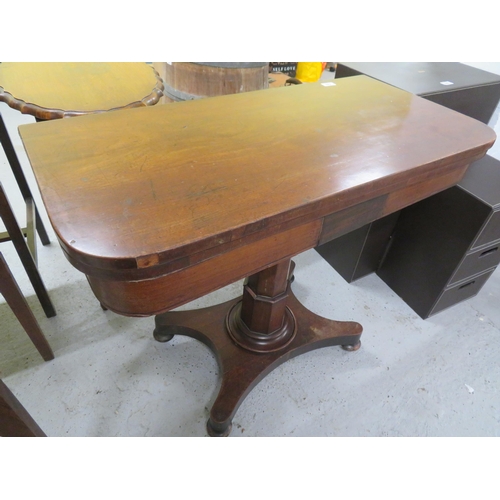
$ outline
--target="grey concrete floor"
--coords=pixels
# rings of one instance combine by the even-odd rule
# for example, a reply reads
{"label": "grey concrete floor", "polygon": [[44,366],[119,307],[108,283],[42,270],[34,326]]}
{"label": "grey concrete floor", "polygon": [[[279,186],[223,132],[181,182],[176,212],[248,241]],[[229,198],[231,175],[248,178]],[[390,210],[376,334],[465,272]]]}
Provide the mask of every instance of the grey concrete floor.
{"label": "grey concrete floor", "polygon": [[[500,271],[496,270],[479,295],[424,321],[374,274],[348,285],[313,249],[297,256],[293,291],[306,306],[318,314],[333,319],[359,321],[364,327],[361,350],[350,353],[334,346],[320,349],[290,360],[273,371],[247,397],[234,417],[231,437],[282,436],[499,436],[500,432]],[[57,310],[57,317],[46,319],[11,243],[3,243],[1,249],[55,353],[55,360],[44,363],[2,297],[0,303],[0,376],[48,436],[204,436],[208,410],[216,395],[219,368],[211,351],[200,342],[181,336],[166,344],[155,343],[152,335],[153,318],[128,318],[102,311],[83,276],[66,261],[50,228],[51,245],[39,247],[39,268]],[[17,125],[35,121],[0,102],[0,109],[48,227],[50,227],[17,131]],[[22,224],[24,205],[5,158],[0,149],[0,178]],[[183,307],[187,309],[220,302],[239,295],[242,283],[236,283]],[[489,124],[500,134],[499,110]],[[488,153],[500,159],[499,142]]]}

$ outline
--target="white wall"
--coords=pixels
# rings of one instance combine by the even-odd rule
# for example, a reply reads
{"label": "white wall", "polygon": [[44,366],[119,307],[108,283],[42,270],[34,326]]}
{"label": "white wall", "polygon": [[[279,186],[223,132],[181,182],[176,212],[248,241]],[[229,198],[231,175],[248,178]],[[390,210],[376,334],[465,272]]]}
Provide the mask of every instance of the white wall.
{"label": "white wall", "polygon": [[492,73],[499,74],[500,76],[500,62],[465,62],[462,64],[466,64]]}

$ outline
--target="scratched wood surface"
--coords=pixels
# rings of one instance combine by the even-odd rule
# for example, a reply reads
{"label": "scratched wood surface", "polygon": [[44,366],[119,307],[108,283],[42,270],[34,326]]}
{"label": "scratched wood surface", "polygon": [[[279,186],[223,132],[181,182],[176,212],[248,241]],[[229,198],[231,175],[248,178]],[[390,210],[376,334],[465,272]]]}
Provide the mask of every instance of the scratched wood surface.
{"label": "scratched wood surface", "polygon": [[163,84],[156,70],[146,63],[88,63],[2,62],[0,66],[0,100],[26,114],[30,114],[42,120],[60,118],[121,108],[143,106],[156,104],[162,96]]}
{"label": "scratched wood surface", "polygon": [[[230,260],[246,259],[245,272],[254,272],[289,255],[288,245],[297,253],[337,235],[334,228],[343,224],[343,230],[407,205],[458,182],[470,162],[482,157],[495,140],[495,133],[484,124],[403,91],[363,76],[339,80],[330,85],[319,83],[264,90],[155,107],[133,109],[69,120],[20,126],[20,132],[53,225],[67,257],[73,265],[97,281],[93,290],[99,293],[103,279],[128,281],[122,286],[143,286],[131,281],[157,277],[194,266],[206,266],[205,261],[224,255]],[[276,244],[276,234],[288,234],[290,242],[296,233],[295,228],[310,223],[314,228],[293,245]],[[236,270],[198,288],[199,295],[237,279]],[[113,290],[115,310],[124,296],[131,300],[134,291]],[[150,305],[145,301],[134,313],[146,314],[162,304]],[[241,248],[254,244],[260,251],[249,256]],[[187,295],[192,295],[200,280],[197,274]],[[163,288],[171,287],[177,280],[167,279]],[[268,256],[266,248],[281,248]],[[224,275],[224,266],[220,262],[216,267]],[[121,306],[124,314],[131,305]]]}
{"label": "scratched wood surface", "polygon": [[485,151],[485,143],[494,142],[494,133],[484,125],[407,93],[364,77],[355,77],[328,87],[316,84],[246,93],[160,107],[142,108],[83,117],[76,120],[20,126],[20,132],[56,229],[64,242],[78,252],[126,259],[173,253],[180,247],[207,240],[213,245],[317,209],[322,204],[331,204],[332,212],[349,206],[354,192],[364,191],[368,198],[391,191],[396,185],[407,183],[409,169],[412,177],[430,175],[448,161],[457,161],[456,156],[472,157]]}

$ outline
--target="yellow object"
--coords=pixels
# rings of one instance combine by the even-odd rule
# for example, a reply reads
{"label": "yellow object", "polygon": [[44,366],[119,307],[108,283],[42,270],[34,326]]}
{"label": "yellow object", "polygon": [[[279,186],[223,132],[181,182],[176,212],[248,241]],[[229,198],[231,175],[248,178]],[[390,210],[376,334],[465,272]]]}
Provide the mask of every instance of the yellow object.
{"label": "yellow object", "polygon": [[318,80],[321,76],[323,69],[323,62],[298,62],[296,72],[296,78],[303,82],[314,82]]}

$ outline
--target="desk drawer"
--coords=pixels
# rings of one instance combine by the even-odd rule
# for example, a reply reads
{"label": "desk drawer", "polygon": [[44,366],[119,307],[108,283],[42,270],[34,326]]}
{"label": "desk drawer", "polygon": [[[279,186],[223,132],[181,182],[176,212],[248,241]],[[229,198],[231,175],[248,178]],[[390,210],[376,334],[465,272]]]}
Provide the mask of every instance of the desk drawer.
{"label": "desk drawer", "polygon": [[487,247],[468,254],[455,272],[450,280],[450,284],[465,280],[469,277],[496,266],[500,263],[500,241],[497,242]]}
{"label": "desk drawer", "polygon": [[477,237],[472,246],[472,248],[476,248],[487,244],[500,238],[500,210],[492,211],[490,216],[487,220],[484,225],[481,229]]}
{"label": "desk drawer", "polygon": [[437,313],[447,308],[472,297],[477,294],[495,270],[495,268],[488,270],[469,279],[458,283],[451,287],[445,289],[430,312],[427,317]]}

